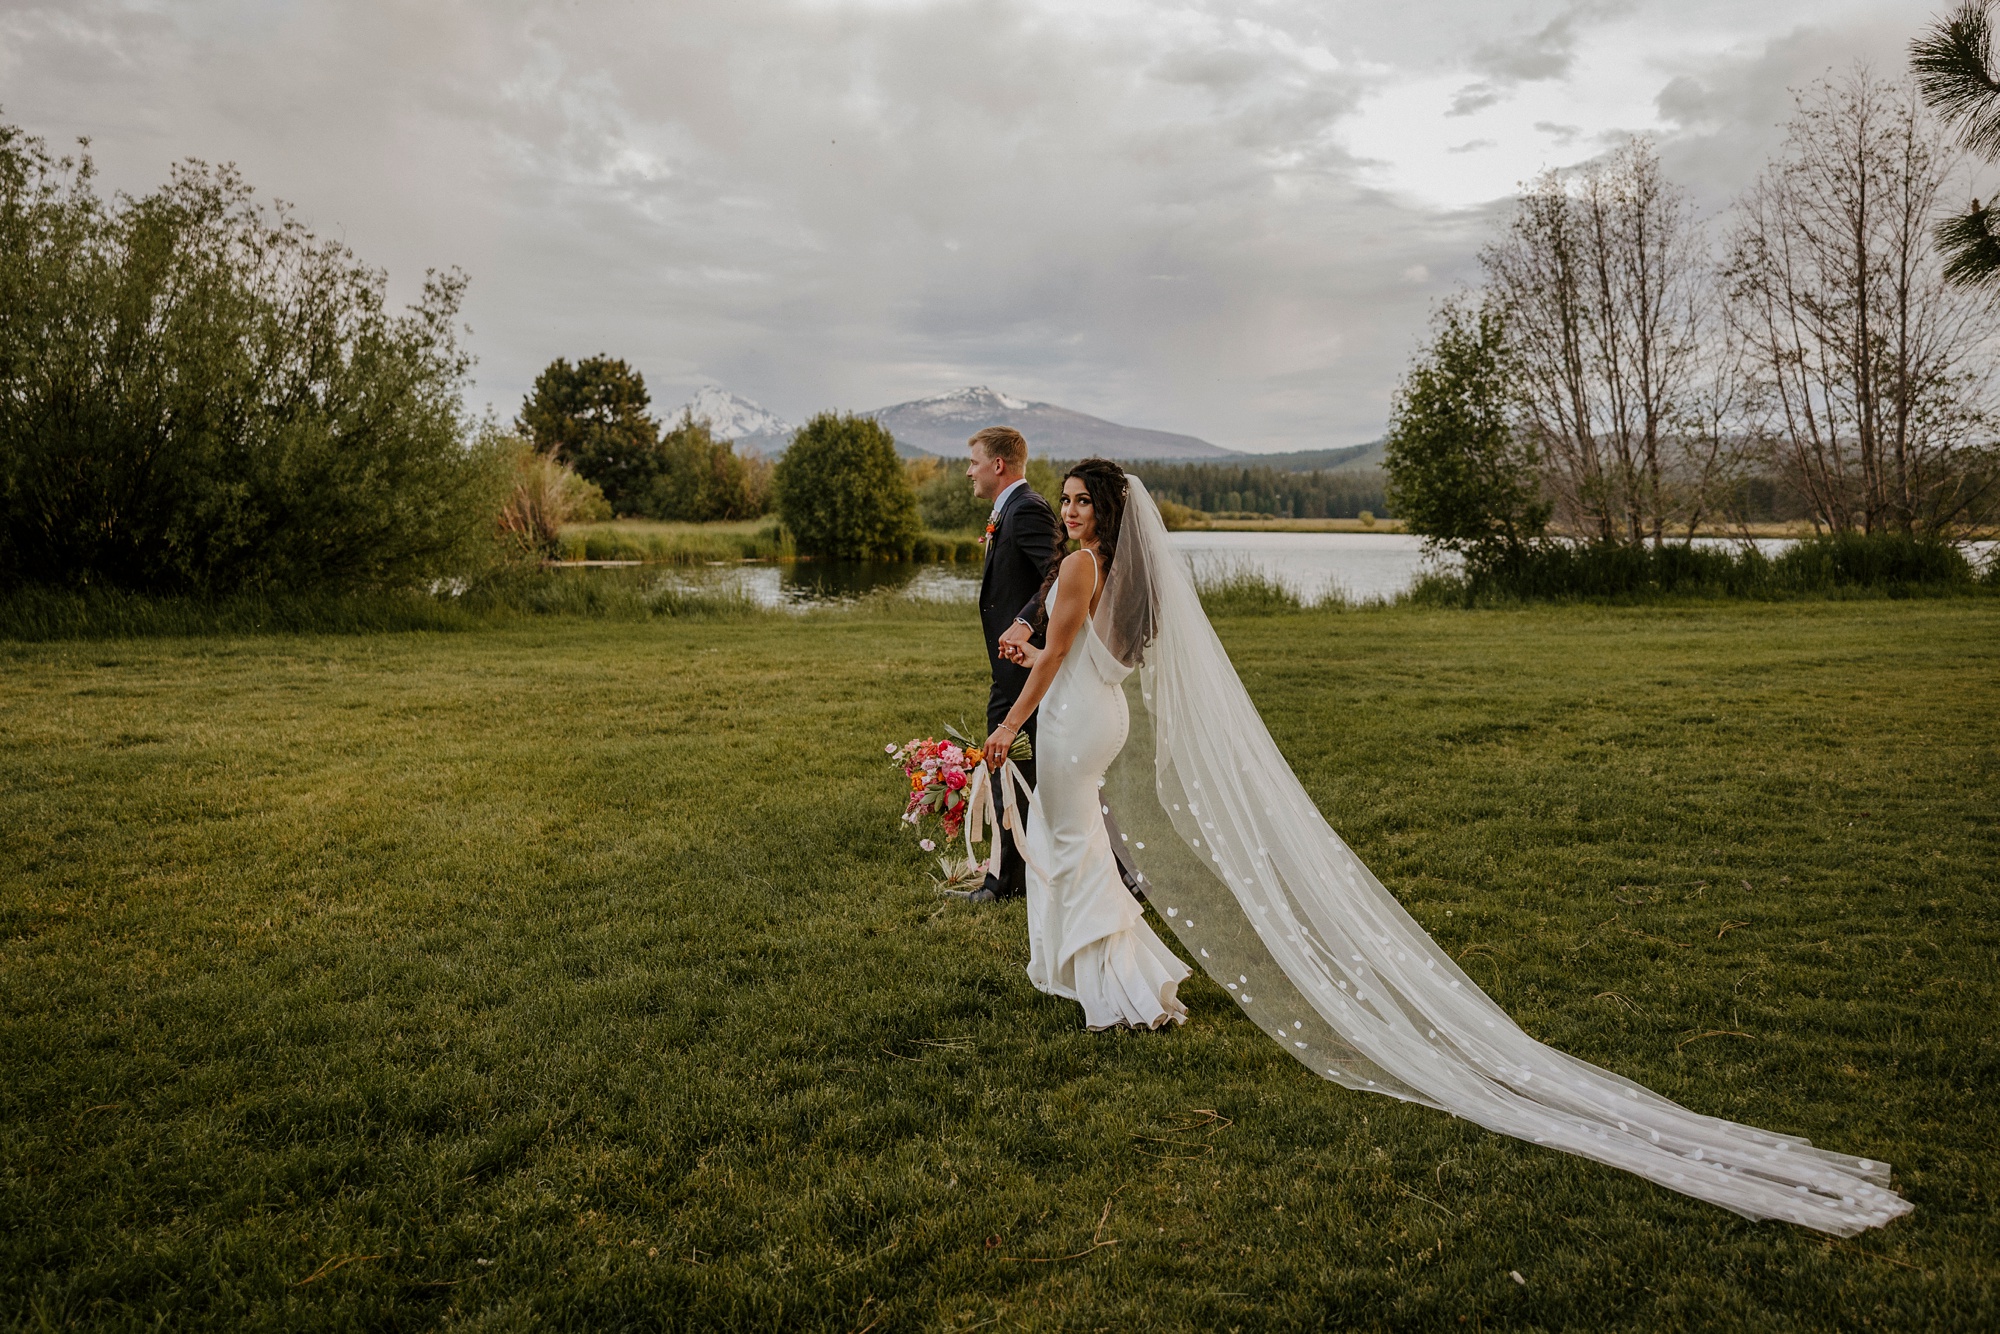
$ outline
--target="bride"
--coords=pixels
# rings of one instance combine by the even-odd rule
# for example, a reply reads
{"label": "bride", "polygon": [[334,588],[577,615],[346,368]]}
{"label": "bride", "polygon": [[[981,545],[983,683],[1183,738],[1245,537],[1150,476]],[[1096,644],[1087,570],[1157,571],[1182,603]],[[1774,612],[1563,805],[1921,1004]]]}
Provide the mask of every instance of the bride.
{"label": "bride", "polygon": [[1814,1148],[1808,1141],[1696,1113],[1605,1070],[1541,1044],[1517,1026],[1427,934],[1326,823],[1282,757],[1216,637],[1144,484],[1104,460],[1085,460],[1065,476],[1062,518],[1079,547],[1055,573],[1045,649],[1009,646],[1033,671],[1014,709],[987,740],[988,766],[1003,767],[1013,735],[1039,704],[1038,788],[1021,846],[1027,866],[1032,982],[1045,992],[1080,1001],[1089,1027],[1156,1027],[1186,1018],[1175,989],[1189,971],[1152,931],[1119,877],[1100,808],[1112,804],[1149,899],[1188,950],[1250,1019],[1317,1075],[1342,1085],[1430,1106],[1500,1132],[1609,1164],[1754,1219],[1782,1219],[1844,1237],[1891,1221],[1912,1207],[1891,1190],[1888,1164]]}
{"label": "bride", "polygon": [[1120,878],[1099,798],[1104,772],[1128,739],[1129,714],[1122,684],[1133,668],[1113,655],[1091,626],[1117,553],[1128,480],[1116,464],[1094,459],[1077,465],[1064,478],[1059,517],[1079,549],[1062,559],[1044,587],[1047,622],[1044,647],[1003,643],[1002,653],[1032,670],[1016,703],[988,740],[988,752],[1004,757],[1021,726],[1041,707],[1037,752],[1038,784],[1022,841],[1030,947],[1029,977],[1038,990],[1081,1002],[1089,1029],[1126,1025],[1150,1029],[1187,1018],[1175,990],[1190,970],[1154,933]]}

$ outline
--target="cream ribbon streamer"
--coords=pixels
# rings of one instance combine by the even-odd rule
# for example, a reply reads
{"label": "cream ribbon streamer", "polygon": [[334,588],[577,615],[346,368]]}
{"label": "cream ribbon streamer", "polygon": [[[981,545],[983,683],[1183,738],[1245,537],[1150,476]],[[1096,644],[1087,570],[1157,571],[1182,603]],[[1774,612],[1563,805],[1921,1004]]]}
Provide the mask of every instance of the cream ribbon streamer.
{"label": "cream ribbon streamer", "polygon": [[[1025,866],[1046,878],[1045,874],[1029,854],[1025,837],[1025,826],[1015,784],[1032,789],[1014,762],[1009,758],[1002,766],[998,776],[1006,781],[994,781],[994,771],[981,761],[975,768],[967,788],[966,817],[964,828],[968,860],[980,862],[974,843],[985,838],[989,824],[992,830],[989,855],[984,861],[986,872],[996,878],[1000,875],[1004,846],[999,833],[1003,827],[1015,833],[1014,845]],[[994,790],[999,789],[997,805]]]}

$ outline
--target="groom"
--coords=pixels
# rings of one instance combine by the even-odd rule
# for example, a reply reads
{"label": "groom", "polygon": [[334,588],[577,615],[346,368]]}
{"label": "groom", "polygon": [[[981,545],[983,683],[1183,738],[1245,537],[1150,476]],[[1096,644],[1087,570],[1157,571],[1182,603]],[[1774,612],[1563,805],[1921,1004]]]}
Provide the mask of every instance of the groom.
{"label": "groom", "polygon": [[[1060,526],[1048,503],[1027,485],[1024,474],[1028,451],[1026,439],[1011,427],[997,426],[982,429],[969,439],[967,473],[977,497],[994,504],[984,537],[985,551],[979,601],[992,678],[987,715],[989,731],[1003,721],[1027,682],[1030,670],[1000,656],[1000,638],[1019,620],[1032,632],[1031,642],[1040,647],[1042,634],[1031,625],[1041,588],[1061,546]],[[1024,866],[1014,842],[1016,831],[1002,830],[1002,875],[991,876],[969,898],[982,903],[1025,893]],[[1035,765],[1031,759],[1018,765],[1030,786],[1035,782]],[[1033,742],[1037,719],[1031,716],[1022,730]]]}

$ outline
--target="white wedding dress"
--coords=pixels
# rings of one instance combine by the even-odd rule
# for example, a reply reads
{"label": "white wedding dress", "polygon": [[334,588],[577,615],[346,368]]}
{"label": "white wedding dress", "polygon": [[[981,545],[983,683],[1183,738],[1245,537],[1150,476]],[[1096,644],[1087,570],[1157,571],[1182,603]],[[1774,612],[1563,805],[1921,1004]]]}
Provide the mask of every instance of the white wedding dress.
{"label": "white wedding dress", "polygon": [[1061,664],[1038,710],[1036,795],[1026,820],[1024,852],[1031,982],[1043,992],[1079,1002],[1091,1030],[1123,1026],[1151,1029],[1186,1019],[1186,1011],[1175,992],[1190,970],[1153,932],[1119,874],[1098,798],[1105,770],[1125,744],[1130,722],[1123,684],[1133,669],[1112,656],[1087,619]]}
{"label": "white wedding dress", "polygon": [[[1807,1140],[1700,1114],[1591,1063],[1544,1045],[1519,1027],[1436,943],[1337,835],[1292,773],[1231,665],[1143,483],[1131,477],[1120,537],[1095,608],[1041,705],[1037,751],[1039,787],[1025,830],[1032,981],[1043,991],[1079,1001],[1092,1028],[1183,1019],[1175,988],[1188,971],[1154,934],[1119,879],[1099,807],[1114,807],[1151,902],[1191,955],[1248,1018],[1315,1074],[1347,1087],[1423,1104],[1512,1136],[1609,1164],[1754,1219],[1782,1219],[1843,1236],[1892,1221],[1912,1207],[1891,1189],[1889,1164],[1815,1148]],[[1013,819],[1012,782],[987,784],[975,777],[967,844],[999,800]]]}

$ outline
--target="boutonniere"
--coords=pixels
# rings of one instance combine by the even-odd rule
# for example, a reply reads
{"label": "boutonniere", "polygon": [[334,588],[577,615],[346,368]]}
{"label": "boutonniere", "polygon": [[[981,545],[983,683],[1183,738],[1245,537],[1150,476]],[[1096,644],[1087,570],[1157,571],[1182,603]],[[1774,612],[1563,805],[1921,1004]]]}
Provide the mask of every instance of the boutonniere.
{"label": "boutonniere", "polygon": [[989,544],[997,528],[997,522],[990,519],[986,525],[983,536],[979,540],[982,545]]}

